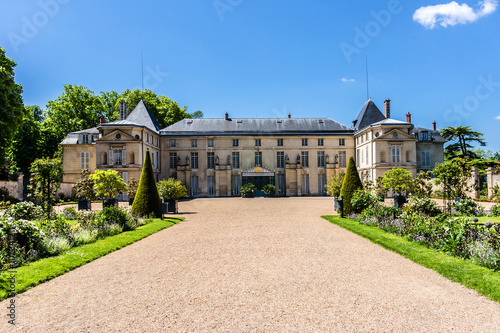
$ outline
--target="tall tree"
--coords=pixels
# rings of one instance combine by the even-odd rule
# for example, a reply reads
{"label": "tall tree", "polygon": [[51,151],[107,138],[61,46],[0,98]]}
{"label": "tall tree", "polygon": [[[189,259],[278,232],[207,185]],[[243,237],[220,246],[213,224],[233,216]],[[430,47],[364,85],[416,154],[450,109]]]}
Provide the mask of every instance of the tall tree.
{"label": "tall tree", "polygon": [[60,188],[60,185],[62,181],[63,173],[62,161],[59,159],[53,159],[46,158],[35,160],[31,166],[30,170],[31,174],[30,185],[31,195],[40,200],[47,215],[47,219],[50,219],[50,215],[51,213],[55,195]]}
{"label": "tall tree", "polygon": [[483,138],[483,133],[471,130],[470,126],[462,126],[452,127],[450,126],[440,130],[441,136],[446,140],[451,142],[445,149],[445,155],[447,159],[453,159],[457,157],[466,157],[477,158],[477,157],[473,150],[473,146],[469,143],[474,142],[479,144],[482,146],[486,146],[486,143]]}
{"label": "tall tree", "polygon": [[343,202],[344,214],[350,214],[353,210],[351,200],[353,195],[358,189],[362,189],[363,187],[360,177],[355,164],[354,158],[350,156],[347,166],[346,173],[344,177],[340,193],[343,197]]}
{"label": "tall tree", "polygon": [[4,165],[6,157],[6,150],[10,145],[12,138],[16,132],[17,129],[22,122],[22,118],[24,114],[22,95],[22,87],[20,84],[16,84],[14,78],[14,68],[17,64],[5,55],[4,49],[0,47],[0,129],[0,166]]}
{"label": "tall tree", "polygon": [[149,150],[146,150],[145,157],[138,188],[131,208],[132,212],[141,216],[148,216],[153,213],[157,217],[161,217],[161,202],[157,187],[151,162],[150,154]]}

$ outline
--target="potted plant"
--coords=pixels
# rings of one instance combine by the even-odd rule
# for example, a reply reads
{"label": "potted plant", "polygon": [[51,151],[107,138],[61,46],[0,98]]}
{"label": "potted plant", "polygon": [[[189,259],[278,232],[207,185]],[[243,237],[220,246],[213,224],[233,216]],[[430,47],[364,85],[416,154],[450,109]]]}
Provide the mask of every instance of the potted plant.
{"label": "potted plant", "polygon": [[244,185],[241,188],[240,192],[242,197],[247,198],[252,198],[254,197],[254,193],[256,189],[255,185],[251,184],[252,183],[248,183]]}
{"label": "potted plant", "polygon": [[263,189],[263,190],[266,195],[266,197],[274,197],[276,193],[276,186],[272,184],[266,184]]}
{"label": "potted plant", "polygon": [[127,186],[116,170],[96,170],[96,172],[88,177],[94,181],[94,187],[96,195],[104,198],[103,203],[103,208],[117,205],[116,195],[125,192]]}
{"label": "potted plant", "polygon": [[135,178],[131,178],[127,185],[127,190],[129,197],[129,205],[132,205],[137,191],[138,186],[138,182]]}
{"label": "potted plant", "polygon": [[91,173],[88,169],[84,169],[82,173],[81,179],[72,186],[78,198],[78,210],[91,210],[91,200],[95,198],[94,185],[94,181],[90,177]]}
{"label": "potted plant", "polygon": [[187,196],[187,189],[180,180],[174,178],[170,178],[167,180],[164,179],[157,183],[157,186],[160,197],[166,201],[166,202],[162,204],[162,213],[164,210],[168,213],[178,213],[178,200],[183,197]]}

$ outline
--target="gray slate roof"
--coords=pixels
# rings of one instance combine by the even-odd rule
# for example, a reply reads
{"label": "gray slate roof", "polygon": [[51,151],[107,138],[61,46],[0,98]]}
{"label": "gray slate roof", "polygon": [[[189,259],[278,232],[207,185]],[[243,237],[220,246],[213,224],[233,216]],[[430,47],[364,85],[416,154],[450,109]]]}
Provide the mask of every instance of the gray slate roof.
{"label": "gray slate roof", "polygon": [[65,144],[69,145],[74,144],[78,144],[79,142],[78,141],[80,137],[80,134],[91,134],[95,135],[99,134],[98,128],[94,127],[88,129],[72,132],[68,134],[60,144],[64,145]]}
{"label": "gray slate roof", "polygon": [[357,118],[353,123],[353,127],[356,131],[364,128],[372,124],[386,119],[385,117],[375,104],[370,98],[368,101],[366,101]]}
{"label": "gray slate roof", "polygon": [[413,134],[415,135],[419,133],[419,132],[426,131],[430,133],[432,138],[432,142],[446,143],[445,142],[447,141],[441,136],[439,131],[425,128],[418,127],[414,127],[412,131]]}
{"label": "gray slate roof", "polygon": [[145,127],[156,133],[158,133],[161,128],[154,116],[142,100],[141,100],[125,120],[123,120],[102,124],[99,126],[140,126]]}
{"label": "gray slate roof", "polygon": [[161,130],[161,135],[174,136],[214,136],[259,135],[263,136],[270,135],[285,135],[308,134],[312,135],[331,134],[353,134],[352,129],[333,120],[328,118],[269,118],[265,119],[253,118],[226,119],[185,119],[178,122]]}

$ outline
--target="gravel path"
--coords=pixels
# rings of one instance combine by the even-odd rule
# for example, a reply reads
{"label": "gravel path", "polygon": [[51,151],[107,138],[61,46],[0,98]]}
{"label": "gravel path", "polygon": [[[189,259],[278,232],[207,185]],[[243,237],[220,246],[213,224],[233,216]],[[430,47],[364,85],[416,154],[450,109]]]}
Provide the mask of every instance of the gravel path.
{"label": "gravel path", "polygon": [[[225,199],[198,199],[180,204],[180,212],[187,218],[183,222],[35,288],[16,297],[17,313],[17,330],[25,332],[132,332],[136,331],[189,332],[194,331],[243,332],[318,332],[322,331],[355,332],[500,332],[500,304],[491,301],[418,265],[323,220],[320,215],[333,214],[331,198],[267,198],[251,199],[229,198]],[[0,332],[10,328],[3,313]],[[8,302],[0,304],[5,314]]]}

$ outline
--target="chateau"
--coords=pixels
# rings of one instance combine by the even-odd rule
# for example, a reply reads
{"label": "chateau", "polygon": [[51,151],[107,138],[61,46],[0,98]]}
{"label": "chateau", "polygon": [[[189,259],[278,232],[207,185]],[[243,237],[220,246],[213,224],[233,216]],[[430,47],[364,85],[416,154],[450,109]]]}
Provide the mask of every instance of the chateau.
{"label": "chateau", "polygon": [[120,120],[108,123],[103,120],[97,127],[70,133],[61,143],[63,153],[64,183],[73,183],[79,180],[83,170],[110,169],[118,170],[125,182],[132,178],[139,179],[146,150],[150,151],[156,181],[174,176],[187,186],[190,196],[239,196],[241,186],[252,182],[257,188],[256,196],[262,194],[262,187],[269,183],[276,185],[278,196],[325,195],[325,183],[331,176],[345,171],[348,159],[354,156],[361,178],[372,181],[392,168],[403,168],[415,175],[419,170],[432,170],[435,164],[444,161],[444,140],[436,129],[436,123],[432,122],[432,129],[416,127],[412,124],[411,115],[407,112],[405,121],[391,119],[390,100],[384,101],[384,114],[369,98],[350,127],[327,118],[284,118],[253,119],[245,118],[232,119],[227,113],[220,119],[185,119],[162,129],[142,100],[127,117],[126,102],[120,102]]}

